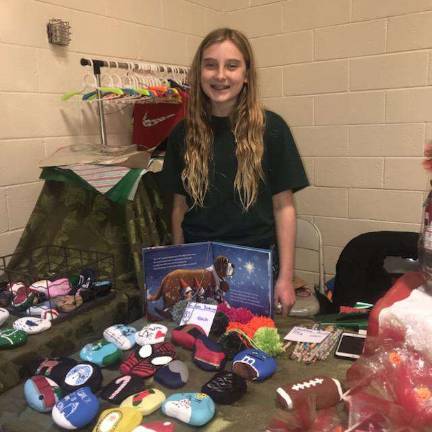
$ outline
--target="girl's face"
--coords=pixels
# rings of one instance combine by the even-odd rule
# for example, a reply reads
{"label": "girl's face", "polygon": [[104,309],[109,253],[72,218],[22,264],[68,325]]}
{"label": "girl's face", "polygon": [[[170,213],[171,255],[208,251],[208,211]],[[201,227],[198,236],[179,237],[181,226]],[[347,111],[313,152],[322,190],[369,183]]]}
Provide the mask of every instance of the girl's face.
{"label": "girl's face", "polygon": [[215,43],[203,51],[201,67],[201,85],[203,92],[209,97],[211,104],[212,114],[218,116],[229,116],[237,101],[238,96],[247,80],[246,67],[245,59],[240,51],[232,41],[226,39],[226,41]]}

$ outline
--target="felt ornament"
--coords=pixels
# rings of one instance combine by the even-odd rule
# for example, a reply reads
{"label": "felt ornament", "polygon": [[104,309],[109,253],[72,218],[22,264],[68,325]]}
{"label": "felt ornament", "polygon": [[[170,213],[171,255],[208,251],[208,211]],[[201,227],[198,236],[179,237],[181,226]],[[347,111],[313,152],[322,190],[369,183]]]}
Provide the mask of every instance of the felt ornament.
{"label": "felt ornament", "polygon": [[262,327],[256,331],[252,340],[253,345],[257,348],[265,352],[273,357],[278,355],[283,352],[283,345],[280,339],[280,337],[276,328]]}

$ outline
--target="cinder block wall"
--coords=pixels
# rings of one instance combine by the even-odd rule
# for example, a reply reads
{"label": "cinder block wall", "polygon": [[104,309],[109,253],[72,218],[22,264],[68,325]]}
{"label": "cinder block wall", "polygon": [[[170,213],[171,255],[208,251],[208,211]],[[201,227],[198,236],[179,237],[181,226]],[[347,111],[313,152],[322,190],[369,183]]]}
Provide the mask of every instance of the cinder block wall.
{"label": "cinder block wall", "polygon": [[[50,0],[43,1],[28,0],[0,0],[0,98],[0,255],[13,253],[43,184],[38,179],[40,173],[38,162],[59,147],[71,144],[94,142],[98,140],[98,123],[94,110],[76,98],[67,102],[61,102],[60,97],[64,92],[83,88],[84,68],[79,65],[80,57],[122,59],[130,59],[188,65],[198,43],[207,32],[217,26],[222,14],[222,7],[217,0]],[[114,145],[130,140],[130,111],[107,108],[107,125],[110,143]],[[51,17],[69,21],[72,27],[72,43],[66,48],[50,45],[47,40],[46,25]]]}
{"label": "cinder block wall", "polygon": [[[3,60],[0,72],[0,91],[2,98],[0,124],[0,254],[12,253],[40,190],[38,161],[58,146],[97,140],[97,123],[95,113],[77,100],[62,104],[58,97],[65,91],[81,87],[83,71],[79,63],[80,56],[120,59],[134,59],[187,65],[202,36],[214,27],[226,25],[243,30],[251,39],[257,55],[261,82],[261,95],[266,106],[280,113],[291,126],[307,168],[312,186],[296,196],[299,214],[316,222],[323,234],[326,272],[333,275],[338,256],[344,245],[358,233],[376,230],[418,230],[427,177],[420,165],[424,143],[432,137],[432,76],[430,71],[432,40],[432,2],[428,0],[140,0],[45,0],[1,0],[0,5],[0,51]],[[67,48],[58,48],[48,45],[44,26],[51,17],[69,20],[72,26],[72,44]],[[108,129],[112,143],[129,141],[128,114],[126,110],[109,114]],[[311,280],[315,279],[313,257],[303,253],[296,265],[303,276]]]}
{"label": "cinder block wall", "polygon": [[[347,242],[360,233],[379,230],[397,230],[418,231],[424,194],[428,184],[427,176],[421,166],[424,143],[431,139],[432,101],[431,49],[432,45],[432,2],[420,0],[296,0],[283,1],[256,0],[226,1],[224,5],[227,23],[244,31],[252,39],[260,68],[263,98],[266,105],[283,116],[292,128],[297,144],[305,162],[312,186],[296,195],[298,214],[315,221],[323,235],[326,274],[333,274],[338,256]],[[316,267],[313,256],[302,253],[295,264],[306,279],[313,279],[311,272]]]}

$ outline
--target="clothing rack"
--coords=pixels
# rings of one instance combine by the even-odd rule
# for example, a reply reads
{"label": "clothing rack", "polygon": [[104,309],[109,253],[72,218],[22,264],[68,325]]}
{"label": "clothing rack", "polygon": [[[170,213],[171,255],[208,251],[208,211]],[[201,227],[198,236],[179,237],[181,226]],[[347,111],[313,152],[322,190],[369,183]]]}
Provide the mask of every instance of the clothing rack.
{"label": "clothing rack", "polygon": [[109,60],[93,59],[81,58],[80,63],[83,66],[91,66],[95,77],[97,98],[97,112],[99,120],[99,129],[102,153],[111,153],[109,146],[107,144],[107,139],[105,117],[103,99],[100,91],[101,83],[101,68],[105,67],[112,68],[126,69],[130,71],[143,71],[154,74],[154,73],[177,74],[186,76],[189,72],[189,68],[183,66],[171,65],[159,63],[155,63],[125,62],[121,62]]}

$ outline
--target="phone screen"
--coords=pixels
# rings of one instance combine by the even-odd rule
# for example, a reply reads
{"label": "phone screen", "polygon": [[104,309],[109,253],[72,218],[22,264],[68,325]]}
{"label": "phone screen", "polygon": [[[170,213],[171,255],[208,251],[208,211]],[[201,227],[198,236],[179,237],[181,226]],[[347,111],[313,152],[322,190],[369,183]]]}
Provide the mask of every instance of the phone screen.
{"label": "phone screen", "polygon": [[360,337],[343,334],[340,340],[337,350],[337,354],[342,355],[345,353],[350,354],[354,356],[359,356],[362,354],[365,341],[365,337]]}

